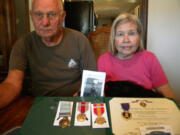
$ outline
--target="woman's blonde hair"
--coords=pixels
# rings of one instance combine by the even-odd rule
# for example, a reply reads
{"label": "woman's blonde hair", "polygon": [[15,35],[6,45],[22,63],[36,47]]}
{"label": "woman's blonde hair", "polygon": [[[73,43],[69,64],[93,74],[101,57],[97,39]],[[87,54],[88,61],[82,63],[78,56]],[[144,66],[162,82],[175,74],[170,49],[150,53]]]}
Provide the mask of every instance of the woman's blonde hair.
{"label": "woman's blonde hair", "polygon": [[121,14],[118,16],[117,17],[114,21],[112,25],[110,36],[109,46],[110,48],[110,52],[114,55],[116,55],[118,52],[115,46],[115,39],[116,33],[116,29],[119,24],[123,24],[129,22],[131,22],[136,25],[138,36],[139,34],[140,40],[139,45],[137,50],[136,52],[143,50],[144,50],[143,39],[143,32],[142,25],[140,21],[137,16],[136,16],[132,14],[126,13],[122,13],[124,14]]}

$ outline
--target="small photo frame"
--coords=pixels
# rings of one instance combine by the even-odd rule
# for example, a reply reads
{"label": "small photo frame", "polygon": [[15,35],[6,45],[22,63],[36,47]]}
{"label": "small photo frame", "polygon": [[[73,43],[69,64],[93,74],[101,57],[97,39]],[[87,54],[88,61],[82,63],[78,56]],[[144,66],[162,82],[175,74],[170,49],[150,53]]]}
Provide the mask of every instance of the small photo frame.
{"label": "small photo frame", "polygon": [[80,96],[82,97],[85,96],[95,97],[102,96],[100,97],[104,96],[104,89],[105,81],[106,73],[104,72],[91,71],[87,70],[83,70],[83,75],[82,79],[81,92]]}

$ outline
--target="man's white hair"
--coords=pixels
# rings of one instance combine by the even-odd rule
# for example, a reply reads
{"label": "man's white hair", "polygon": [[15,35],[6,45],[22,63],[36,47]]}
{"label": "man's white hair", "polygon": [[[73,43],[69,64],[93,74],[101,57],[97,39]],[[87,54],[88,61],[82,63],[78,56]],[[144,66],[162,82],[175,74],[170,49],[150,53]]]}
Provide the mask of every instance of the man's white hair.
{"label": "man's white hair", "polygon": [[[55,0],[59,3],[58,4],[60,10],[64,10],[64,4],[62,0]],[[31,10],[33,10],[33,4],[35,0],[32,0],[31,6]]]}

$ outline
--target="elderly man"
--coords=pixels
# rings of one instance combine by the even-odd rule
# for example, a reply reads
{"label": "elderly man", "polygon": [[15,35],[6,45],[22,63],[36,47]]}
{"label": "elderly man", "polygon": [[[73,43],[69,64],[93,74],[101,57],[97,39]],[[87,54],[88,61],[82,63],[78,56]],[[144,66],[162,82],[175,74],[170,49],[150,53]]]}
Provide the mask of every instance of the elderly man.
{"label": "elderly man", "polygon": [[72,96],[80,89],[82,73],[82,70],[96,70],[96,65],[93,52],[90,46],[87,38],[82,34],[74,30],[62,27],[66,14],[63,8],[63,3],[59,0],[33,0],[32,5],[32,10],[30,13],[35,29],[35,31],[29,33],[19,40],[17,41],[12,50],[9,65],[9,72],[7,77],[4,82],[0,83],[0,108],[4,107],[14,100],[21,92],[25,71],[29,69],[32,82],[32,87],[29,91],[32,95],[39,96],[43,96],[47,95],[52,96]]}

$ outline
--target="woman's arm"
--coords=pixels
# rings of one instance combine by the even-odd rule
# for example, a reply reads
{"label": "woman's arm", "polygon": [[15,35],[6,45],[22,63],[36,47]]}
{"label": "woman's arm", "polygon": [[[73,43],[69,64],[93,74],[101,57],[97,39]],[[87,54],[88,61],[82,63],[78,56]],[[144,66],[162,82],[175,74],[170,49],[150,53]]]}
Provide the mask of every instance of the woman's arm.
{"label": "woman's arm", "polygon": [[173,92],[169,84],[167,84],[169,83],[165,84],[157,88],[157,91],[160,93],[165,97],[176,99],[177,99],[177,98]]}

